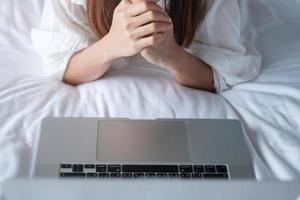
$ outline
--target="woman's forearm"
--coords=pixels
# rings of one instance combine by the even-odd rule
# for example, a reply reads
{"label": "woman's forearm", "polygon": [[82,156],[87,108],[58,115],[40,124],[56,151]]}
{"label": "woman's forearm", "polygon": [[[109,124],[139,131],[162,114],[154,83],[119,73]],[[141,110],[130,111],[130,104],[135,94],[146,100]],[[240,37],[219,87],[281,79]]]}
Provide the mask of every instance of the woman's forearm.
{"label": "woman's forearm", "polygon": [[91,47],[76,53],[71,58],[64,76],[64,81],[70,84],[77,85],[83,83],[92,81],[97,79],[105,74],[113,60],[122,57],[129,57],[137,54],[145,48],[155,45],[162,41],[166,31],[171,30],[171,20],[155,2],[148,1],[132,4],[128,1],[121,1],[114,11],[112,24],[109,33],[102,39]]}
{"label": "woman's forearm", "polygon": [[67,69],[64,75],[63,81],[68,84],[77,85],[88,82],[93,81],[99,78],[105,74],[114,58],[113,58],[109,49],[109,42],[107,38],[103,37],[102,39],[93,45],[85,49],[74,54],[69,61]]}
{"label": "woman's forearm", "polygon": [[213,72],[210,66],[192,55],[181,48],[177,48],[179,49],[174,50],[170,58],[166,58],[166,62],[163,65],[168,68],[168,69],[179,83],[185,86],[194,88],[201,89],[213,92],[215,91],[214,86]]}

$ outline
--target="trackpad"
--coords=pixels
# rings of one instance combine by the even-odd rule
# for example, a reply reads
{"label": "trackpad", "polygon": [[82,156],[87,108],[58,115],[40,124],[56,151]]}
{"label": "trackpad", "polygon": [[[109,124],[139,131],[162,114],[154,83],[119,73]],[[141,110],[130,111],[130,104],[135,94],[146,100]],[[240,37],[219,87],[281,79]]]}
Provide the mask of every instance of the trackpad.
{"label": "trackpad", "polygon": [[167,162],[189,162],[190,158],[187,129],[187,124],[183,121],[165,121],[143,120],[101,120],[98,124],[98,137],[97,156],[97,160],[102,162],[106,161],[111,162]]}

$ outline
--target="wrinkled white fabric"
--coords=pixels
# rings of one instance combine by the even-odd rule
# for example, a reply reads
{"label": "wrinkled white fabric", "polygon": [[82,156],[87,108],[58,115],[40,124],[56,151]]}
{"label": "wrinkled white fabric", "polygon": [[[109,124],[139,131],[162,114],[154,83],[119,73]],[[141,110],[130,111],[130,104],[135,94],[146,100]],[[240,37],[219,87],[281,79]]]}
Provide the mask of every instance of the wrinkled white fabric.
{"label": "wrinkled white fabric", "polygon": [[[197,31],[192,45],[186,50],[209,65],[213,68],[216,92],[220,92],[227,89],[236,84],[252,80],[259,74],[261,65],[261,59],[260,55],[252,45],[246,41],[241,39],[240,33],[241,19],[239,8],[236,0],[215,0],[208,1],[207,8],[208,12],[203,22],[199,27]],[[44,60],[45,66],[45,74],[61,81],[62,79],[70,58],[74,53],[91,45],[98,41],[90,29],[86,17],[86,13],[85,0],[46,0],[45,3],[42,23],[40,27],[32,30],[32,40],[35,47]],[[112,65],[112,69],[119,69],[127,66],[150,67],[157,68],[158,66],[152,65],[140,56],[136,55],[129,58],[122,58],[115,61]],[[163,5],[162,0],[157,3]]]}

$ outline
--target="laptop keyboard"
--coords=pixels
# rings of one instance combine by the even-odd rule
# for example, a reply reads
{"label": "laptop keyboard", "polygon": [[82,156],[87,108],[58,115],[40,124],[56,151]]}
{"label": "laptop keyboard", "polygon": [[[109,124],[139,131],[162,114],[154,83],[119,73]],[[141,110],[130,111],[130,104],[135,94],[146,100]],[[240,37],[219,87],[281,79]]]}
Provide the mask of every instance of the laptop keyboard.
{"label": "laptop keyboard", "polygon": [[229,179],[229,170],[227,165],[122,165],[90,164],[60,164],[59,169],[59,176],[63,178],[75,177],[80,178],[121,178],[125,179],[136,178],[170,178],[193,179]]}

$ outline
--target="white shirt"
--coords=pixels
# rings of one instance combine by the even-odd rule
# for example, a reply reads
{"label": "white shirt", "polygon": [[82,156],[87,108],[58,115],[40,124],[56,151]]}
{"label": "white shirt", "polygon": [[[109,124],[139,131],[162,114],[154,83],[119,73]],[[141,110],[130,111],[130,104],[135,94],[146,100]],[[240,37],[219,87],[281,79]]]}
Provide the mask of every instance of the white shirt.
{"label": "white shirt", "polygon": [[[212,67],[214,74],[215,89],[218,93],[239,83],[249,81],[253,79],[259,74],[261,66],[261,57],[257,50],[249,43],[241,38],[240,27],[241,29],[241,17],[239,8],[236,0],[207,0],[207,14],[203,22],[198,28],[192,45],[186,50]],[[41,56],[45,64],[44,71],[46,75],[55,79],[62,80],[67,66],[70,59],[73,54],[78,51],[88,47],[98,41],[89,26],[86,17],[86,13],[85,0],[45,0],[44,10],[41,25],[39,29],[33,29],[31,35],[34,47]],[[112,69],[116,69],[136,64],[146,67],[158,67],[148,63],[140,55],[129,57],[116,60],[112,65]],[[157,3],[162,6],[162,0]]]}

